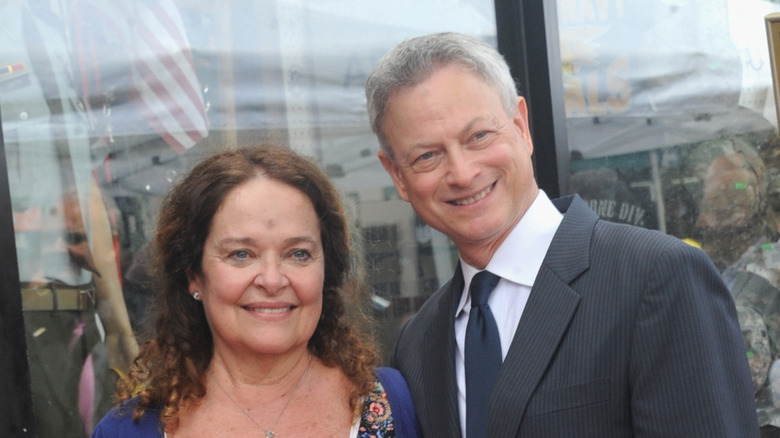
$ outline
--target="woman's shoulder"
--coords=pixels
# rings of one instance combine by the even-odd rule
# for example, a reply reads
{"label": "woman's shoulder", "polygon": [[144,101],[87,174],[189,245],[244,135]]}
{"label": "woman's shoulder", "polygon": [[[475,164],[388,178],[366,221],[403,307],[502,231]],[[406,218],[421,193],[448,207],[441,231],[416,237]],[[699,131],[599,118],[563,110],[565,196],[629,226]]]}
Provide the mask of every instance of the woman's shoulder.
{"label": "woman's shoulder", "polygon": [[421,431],[407,383],[403,376],[397,369],[386,367],[381,367],[376,369],[377,379],[377,384],[374,391],[366,399],[365,411],[363,417],[374,421],[374,427],[391,427],[395,432],[395,436],[402,438],[410,438],[421,437]]}
{"label": "woman's shoulder", "polygon": [[139,397],[134,397],[121,403],[109,411],[97,425],[92,434],[92,438],[103,438],[116,437],[120,436],[124,438],[148,438],[155,437],[162,438],[163,434],[159,417],[159,410],[147,408],[138,422],[133,420],[133,412],[139,401]]}
{"label": "woman's shoulder", "polygon": [[376,370],[376,374],[379,381],[384,385],[399,386],[408,388],[407,384],[403,376],[400,371],[395,368],[389,367],[378,367]]}

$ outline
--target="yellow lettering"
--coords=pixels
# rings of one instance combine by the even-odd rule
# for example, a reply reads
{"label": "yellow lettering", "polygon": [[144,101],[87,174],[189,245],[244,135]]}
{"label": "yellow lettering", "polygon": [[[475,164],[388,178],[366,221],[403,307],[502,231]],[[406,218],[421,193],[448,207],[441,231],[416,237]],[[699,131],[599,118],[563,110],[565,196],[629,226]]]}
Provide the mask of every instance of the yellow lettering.
{"label": "yellow lettering", "polygon": [[609,5],[611,2],[611,0],[594,0],[596,10],[599,18],[604,20],[608,19],[609,15]]}
{"label": "yellow lettering", "polygon": [[622,57],[614,59],[607,72],[607,85],[610,95],[607,100],[608,107],[611,113],[621,113],[628,110],[631,100],[631,85],[626,76],[621,74],[629,69],[629,62],[627,58]]}
{"label": "yellow lettering", "polygon": [[571,25],[577,23],[577,4],[578,0],[560,0],[557,2],[558,6],[557,8],[559,25],[564,26]]}
{"label": "yellow lettering", "polygon": [[560,26],[567,26],[579,24],[586,24],[605,23],[625,17],[625,0],[558,0],[557,4],[558,20]]}
{"label": "yellow lettering", "polygon": [[592,116],[604,115],[606,113],[607,109],[605,104],[599,100],[599,74],[594,72],[588,75],[587,80],[587,85],[588,89],[587,94],[588,98],[587,99],[588,113]]}
{"label": "yellow lettering", "polygon": [[624,1],[625,0],[617,0],[615,1],[616,11],[616,17],[619,18],[623,18],[625,14]]}
{"label": "yellow lettering", "polygon": [[580,4],[580,19],[584,22],[588,23],[592,23],[596,22],[597,18],[596,12],[595,5],[592,1],[581,1]]}
{"label": "yellow lettering", "polygon": [[583,93],[583,87],[578,77],[574,75],[565,75],[564,83],[566,98],[566,105],[565,103],[567,117],[578,116],[584,116],[588,114],[588,111]]}

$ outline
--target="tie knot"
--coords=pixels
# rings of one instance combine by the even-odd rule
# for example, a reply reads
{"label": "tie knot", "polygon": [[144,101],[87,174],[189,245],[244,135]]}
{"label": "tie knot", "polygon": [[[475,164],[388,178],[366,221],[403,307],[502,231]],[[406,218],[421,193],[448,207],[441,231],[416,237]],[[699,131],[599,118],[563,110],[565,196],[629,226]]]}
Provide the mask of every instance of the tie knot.
{"label": "tie knot", "polygon": [[474,276],[471,282],[470,291],[472,303],[472,307],[487,305],[488,298],[490,293],[495,287],[499,280],[498,276],[488,271],[481,271]]}

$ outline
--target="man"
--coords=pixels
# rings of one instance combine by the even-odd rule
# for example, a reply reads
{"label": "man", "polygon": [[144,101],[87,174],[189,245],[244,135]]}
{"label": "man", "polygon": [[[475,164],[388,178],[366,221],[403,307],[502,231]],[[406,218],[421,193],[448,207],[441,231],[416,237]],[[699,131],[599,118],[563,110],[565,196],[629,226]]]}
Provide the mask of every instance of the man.
{"label": "man", "polygon": [[758,418],[762,438],[780,438],[780,368],[778,364],[778,341],[780,334],[780,250],[778,242],[778,220],[768,201],[767,190],[769,184],[764,163],[750,145],[739,139],[723,139],[703,144],[699,149],[705,149],[710,155],[717,154],[708,167],[703,179],[703,193],[699,216],[696,225],[701,231],[702,247],[722,270],[722,275],[734,298],[751,372]]}
{"label": "man", "polygon": [[0,0],[0,105],[16,245],[31,383],[31,396],[36,414],[35,435],[43,437],[88,437],[93,425],[111,407],[116,375],[109,367],[119,371],[127,370],[138,348],[124,305],[108,216],[100,191],[92,175],[93,164],[88,127],[81,104],[72,86],[67,39],[56,15],[42,3]]}
{"label": "man", "polygon": [[[751,247],[777,241],[780,221],[770,205],[767,190],[769,183],[765,165],[750,144],[738,138],[706,142],[696,148],[690,161],[702,160],[708,153],[709,159],[703,164],[696,162],[690,167],[702,177],[703,189],[698,218],[695,225],[700,234],[702,249],[709,254],[716,266],[722,269],[737,263]],[[773,269],[779,266],[767,266],[765,260],[748,270],[755,271],[777,286],[780,286],[780,273]]]}
{"label": "man", "polygon": [[[749,372],[733,301],[706,253],[658,232],[603,221],[576,196],[551,202],[535,183],[531,158],[533,150],[525,101],[517,92],[505,61],[491,46],[462,35],[447,33],[419,37],[402,43],[383,57],[367,80],[366,89],[370,122],[382,145],[378,157],[391,176],[401,198],[408,201],[426,223],[451,237],[461,258],[453,278],[434,294],[402,329],[394,353],[394,362],[409,382],[425,437],[636,437],[756,437],[758,430]],[[469,353],[495,343],[500,338],[500,356],[494,384],[488,378],[495,366]],[[490,277],[484,270],[500,277],[485,306],[482,286],[469,290],[472,279]]]}

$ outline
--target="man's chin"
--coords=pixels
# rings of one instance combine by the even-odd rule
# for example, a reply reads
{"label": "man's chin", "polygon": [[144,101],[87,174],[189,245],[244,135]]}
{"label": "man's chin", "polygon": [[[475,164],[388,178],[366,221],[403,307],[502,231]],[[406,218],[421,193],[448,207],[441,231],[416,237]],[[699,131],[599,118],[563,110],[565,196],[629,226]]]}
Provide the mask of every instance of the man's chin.
{"label": "man's chin", "polygon": [[719,269],[724,269],[738,260],[751,245],[755,244],[757,240],[761,237],[761,233],[759,233],[754,225],[749,227],[735,227],[721,228],[703,232],[700,241],[702,249],[707,253]]}

